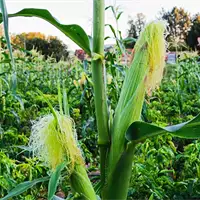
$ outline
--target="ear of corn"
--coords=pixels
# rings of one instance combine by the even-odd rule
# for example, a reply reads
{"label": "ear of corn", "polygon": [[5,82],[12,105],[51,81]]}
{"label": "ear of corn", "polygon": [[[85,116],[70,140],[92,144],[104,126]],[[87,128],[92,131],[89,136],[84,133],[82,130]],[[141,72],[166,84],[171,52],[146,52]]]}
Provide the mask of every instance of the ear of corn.
{"label": "ear of corn", "polygon": [[127,72],[123,85],[121,92],[120,97],[115,113],[112,132],[112,141],[110,155],[110,168],[114,167],[125,149],[125,133],[130,124],[135,121],[140,119],[141,112],[145,94],[150,92],[161,82],[164,67],[165,51],[165,45],[164,36],[165,24],[162,22],[152,22],[145,27],[138,40],[135,46],[134,57],[130,67]]}
{"label": "ear of corn", "polygon": [[68,161],[66,166],[68,174],[72,187],[79,195],[84,197],[84,199],[88,200],[96,199],[96,196],[94,190],[85,170],[84,161],[77,143],[77,138],[74,126],[72,119],[68,116],[62,115],[56,112],[52,114],[46,116],[37,121],[33,126],[29,144],[33,151],[34,155],[41,159],[43,161],[53,170],[60,164],[64,161]]}
{"label": "ear of corn", "polygon": [[92,185],[87,175],[87,173],[83,165],[77,165],[76,164],[75,169],[70,178],[70,182],[72,189],[73,189],[77,192],[78,192],[82,200],[96,200],[97,198],[92,186]]}
{"label": "ear of corn", "polygon": [[[115,116],[120,115],[121,112],[125,110],[127,106],[129,106],[134,98],[140,100],[136,97],[141,91],[145,92],[154,89],[160,82],[162,78],[164,66],[165,52],[165,43],[163,35],[165,28],[163,22],[153,22],[146,26],[146,27],[141,34],[135,46],[135,54],[129,70],[127,72],[122,89],[118,105],[117,104],[116,112]],[[134,106],[131,107],[136,107],[138,102],[134,102]],[[135,120],[130,119],[131,122]],[[139,99],[142,101],[144,99]]]}
{"label": "ear of corn", "polygon": [[67,116],[56,113],[57,117],[57,121],[52,114],[46,116],[42,118],[35,123],[32,128],[32,133],[30,139],[30,145],[33,150],[33,153],[39,158],[45,162],[50,168],[55,169],[57,165],[64,161],[67,161],[67,167],[70,175],[73,170],[75,163],[80,164],[84,164],[80,149],[78,148],[76,138],[76,134],[73,122],[71,118]]}

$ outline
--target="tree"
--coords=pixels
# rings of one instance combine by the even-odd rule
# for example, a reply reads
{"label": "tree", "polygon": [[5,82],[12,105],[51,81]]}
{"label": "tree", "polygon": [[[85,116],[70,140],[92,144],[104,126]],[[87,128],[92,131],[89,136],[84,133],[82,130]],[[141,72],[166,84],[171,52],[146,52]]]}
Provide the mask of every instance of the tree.
{"label": "tree", "polygon": [[167,38],[166,38],[169,44],[169,49],[172,50],[183,50],[188,47],[186,47],[185,41],[192,24],[191,15],[182,8],[180,8],[174,7],[171,11],[167,11],[167,12],[163,9],[160,13],[160,19],[166,20],[168,25],[167,28],[168,29]]}
{"label": "tree", "polygon": [[193,24],[190,31],[189,31],[186,42],[187,42],[188,46],[192,48],[194,50],[196,49],[200,51],[200,46],[198,40],[198,39],[200,36],[200,14],[196,14],[193,19],[192,22]]}
{"label": "tree", "polygon": [[130,17],[130,19],[128,21],[129,28],[128,31],[128,37],[138,38],[138,37],[140,33],[143,29],[146,23],[146,18],[144,14],[142,13],[138,13],[136,16],[135,21],[134,19]]}
{"label": "tree", "polygon": [[61,42],[58,38],[51,38],[47,40],[39,39],[41,38],[35,38],[31,39],[27,39],[26,42],[26,48],[27,50],[36,49],[42,53],[45,57],[46,59],[49,55],[50,56],[56,59],[57,62],[62,59],[66,60],[66,57],[67,59],[69,53],[68,52],[67,47],[68,46]]}
{"label": "tree", "polygon": [[15,35],[16,34],[12,34],[11,39],[12,43],[22,48],[26,49],[26,42],[27,40],[36,39],[40,39],[44,40],[46,39],[45,35],[39,32],[31,32],[27,33],[23,32],[23,33]]}
{"label": "tree", "polygon": [[[130,17],[130,19],[128,21],[129,28],[128,31],[128,37],[134,38],[138,38],[140,33],[144,27],[146,23],[146,18],[144,14],[142,13],[138,13],[136,16],[135,21],[134,19]],[[135,43],[136,42],[131,42],[126,45],[127,48],[133,48]]]}
{"label": "tree", "polygon": [[12,43],[19,46],[24,49],[29,50],[35,49],[41,52],[45,57],[46,59],[49,55],[50,56],[56,59],[56,61],[59,61],[62,57],[65,61],[68,56],[68,48],[66,44],[65,44],[60,40],[56,37],[52,36],[47,37],[43,34],[38,32],[32,32],[28,33],[24,33],[12,36]]}
{"label": "tree", "polygon": [[136,28],[138,35],[138,37],[141,31],[142,31],[146,23],[146,17],[143,13],[139,13],[136,15],[136,19],[135,24],[136,24]]}
{"label": "tree", "polygon": [[128,22],[129,27],[128,32],[128,37],[130,37],[137,38],[138,36],[135,23],[133,19],[131,17]]}

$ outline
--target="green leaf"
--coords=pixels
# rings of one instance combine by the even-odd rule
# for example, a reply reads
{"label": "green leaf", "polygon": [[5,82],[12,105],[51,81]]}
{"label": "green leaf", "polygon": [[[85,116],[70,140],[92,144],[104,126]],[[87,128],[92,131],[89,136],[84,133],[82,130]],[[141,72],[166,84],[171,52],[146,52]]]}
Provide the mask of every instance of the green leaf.
{"label": "green leaf", "polygon": [[113,6],[108,6],[104,9],[106,10],[112,7]]}
{"label": "green leaf", "polygon": [[56,191],[58,183],[59,183],[59,179],[61,175],[61,171],[63,170],[66,165],[66,162],[64,162],[60,164],[56,167],[55,171],[51,174],[51,175],[48,187],[48,200],[52,200]]}
{"label": "green leaf", "polygon": [[15,94],[11,95],[18,101],[21,107],[21,110],[24,110],[24,103],[21,97]]}
{"label": "green leaf", "polygon": [[9,29],[8,16],[5,2],[6,1],[2,0],[0,2],[0,9],[2,13],[1,14],[0,18],[1,22],[3,21],[5,37],[6,39],[7,45],[9,52],[11,60],[12,68],[13,72],[12,70],[12,87],[11,87],[14,94],[15,94],[16,89],[17,85],[17,81],[16,68],[14,61],[13,55],[12,52],[12,48],[9,35]]}
{"label": "green leaf", "polygon": [[36,179],[32,181],[27,181],[19,184],[6,195],[5,197],[1,198],[1,200],[6,200],[18,195],[22,194],[22,193],[31,188],[38,183],[47,181],[48,179],[49,181],[49,177],[44,177],[42,178]]}
{"label": "green leaf", "polygon": [[103,186],[103,185],[102,181],[97,182],[94,186],[94,189],[96,194],[99,195]]}
{"label": "green leaf", "polygon": [[[89,43],[89,39],[87,35],[83,29],[78,25],[74,24],[70,25],[66,25],[62,24],[55,18],[52,15],[48,10],[44,9],[27,8],[13,14],[9,14],[8,17],[19,17],[17,16],[26,17],[36,17],[41,18],[47,21],[53,25],[62,32],[68,37],[72,40],[79,46],[87,53],[90,55],[91,55],[90,45]],[[0,24],[2,21],[2,13],[0,16]]]}
{"label": "green leaf", "polygon": [[175,171],[173,170],[163,169],[165,170],[161,170],[159,173],[159,174],[168,173],[173,173],[174,175]]}
{"label": "green leaf", "polygon": [[123,12],[119,12],[119,14],[117,16],[117,20],[118,20]]}
{"label": "green leaf", "polygon": [[115,30],[111,24],[105,24],[105,26],[109,26],[115,38],[117,38],[117,36]]}
{"label": "green leaf", "polygon": [[133,122],[129,127],[126,133],[126,139],[129,141],[139,142],[151,137],[160,135],[168,133],[170,133],[175,136],[178,137],[182,138],[193,139],[200,138],[200,113],[199,115],[192,119],[192,120],[179,124],[162,128],[158,126],[147,123],[140,121]]}
{"label": "green leaf", "polygon": [[58,96],[59,108],[60,114],[63,115],[63,96],[61,92],[60,79],[59,80],[58,78],[57,83]]}
{"label": "green leaf", "polygon": [[[105,26],[109,26],[113,34],[115,39],[118,46],[121,51],[121,53],[124,53],[124,50],[122,49],[124,49],[121,42],[118,38],[115,30],[111,24],[105,24]],[[104,40],[105,40],[105,39],[104,38]]]}
{"label": "green leaf", "polygon": [[112,38],[109,36],[107,36],[103,39],[106,40]]}
{"label": "green leaf", "polygon": [[136,42],[138,40],[132,37],[128,37],[124,39],[123,40],[124,43],[129,43]]}
{"label": "green leaf", "polygon": [[57,123],[59,124],[58,121],[57,115],[55,111],[55,110],[50,102],[38,88],[36,88],[36,90],[38,93],[39,94],[42,96],[48,105]]}
{"label": "green leaf", "polygon": [[153,200],[154,199],[154,195],[153,192],[149,198],[149,200]]}
{"label": "green leaf", "polygon": [[2,0],[0,2],[0,9],[2,13],[1,16],[2,14],[1,19],[1,23],[3,20],[4,24],[3,22],[5,36],[9,51],[11,58],[12,63],[13,61],[12,51],[9,35],[9,31],[8,16],[5,2],[6,1]]}
{"label": "green leaf", "polygon": [[69,110],[69,106],[67,94],[67,91],[64,84],[64,80],[63,83],[63,100],[64,114],[68,116],[70,116]]}

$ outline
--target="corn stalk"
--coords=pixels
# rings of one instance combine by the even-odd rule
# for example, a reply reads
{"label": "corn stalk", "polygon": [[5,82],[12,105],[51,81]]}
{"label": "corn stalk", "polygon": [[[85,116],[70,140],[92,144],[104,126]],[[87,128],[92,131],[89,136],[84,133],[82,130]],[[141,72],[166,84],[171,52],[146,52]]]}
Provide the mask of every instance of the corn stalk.
{"label": "corn stalk", "polygon": [[[108,117],[108,111],[106,91],[105,80],[105,68],[103,63],[103,59],[98,59],[94,60],[93,58],[92,63],[92,74],[94,86],[94,97],[95,105],[96,117],[98,132],[98,143],[100,150],[100,161],[101,181],[103,185],[105,181],[106,167],[106,163],[109,144],[109,140]],[[101,56],[102,57],[104,57],[104,9],[105,9],[103,0],[94,0],[93,3],[93,50],[92,48],[93,54],[97,54]]]}

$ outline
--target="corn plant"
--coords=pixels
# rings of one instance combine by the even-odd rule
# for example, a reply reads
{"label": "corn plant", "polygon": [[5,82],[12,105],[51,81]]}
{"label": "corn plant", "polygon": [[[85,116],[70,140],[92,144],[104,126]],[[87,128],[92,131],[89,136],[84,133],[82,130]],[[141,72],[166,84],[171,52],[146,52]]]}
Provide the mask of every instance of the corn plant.
{"label": "corn plant", "polygon": [[[200,115],[188,122],[164,128],[140,121],[143,102],[146,94],[151,95],[152,91],[158,86],[161,80],[165,63],[165,42],[164,38],[165,24],[159,21],[149,23],[144,29],[136,43],[134,57],[129,68],[127,68],[125,77],[118,101],[114,113],[108,109],[106,87],[106,73],[104,65],[104,17],[105,5],[103,0],[93,0],[93,34],[90,38],[79,25],[65,25],[60,23],[52,16],[50,12],[44,9],[39,9],[27,8],[13,14],[6,14],[5,2],[1,0],[2,13],[0,16],[0,22],[8,23],[8,17],[15,17],[19,16],[30,17],[39,17],[49,22],[61,31],[78,45],[91,57],[92,63],[92,82],[94,89],[94,97],[97,127],[98,131],[98,143],[100,154],[100,170],[101,180],[97,185],[93,186],[88,177],[81,151],[78,144],[74,123],[67,110],[62,111],[62,100],[60,99],[60,109],[58,113],[47,100],[52,113],[36,121],[32,128],[32,132],[29,143],[34,155],[38,156],[50,169],[51,173],[50,178],[46,177],[32,181],[25,182],[20,184],[1,200],[5,200],[20,194],[37,183],[49,180],[48,195],[48,199],[58,199],[54,196],[62,170],[66,170],[72,190],[78,195],[79,199],[94,200],[100,198],[104,200],[109,199],[126,199],[130,180],[135,147],[139,143],[151,137],[168,133],[181,138],[199,138],[200,134],[198,129],[200,124]],[[92,48],[90,45],[90,39],[92,42]]]}

